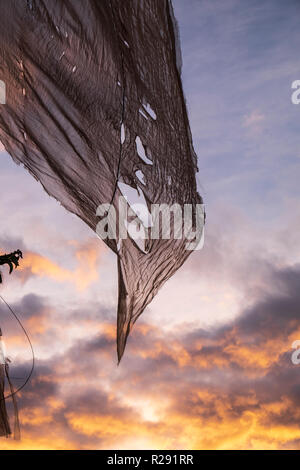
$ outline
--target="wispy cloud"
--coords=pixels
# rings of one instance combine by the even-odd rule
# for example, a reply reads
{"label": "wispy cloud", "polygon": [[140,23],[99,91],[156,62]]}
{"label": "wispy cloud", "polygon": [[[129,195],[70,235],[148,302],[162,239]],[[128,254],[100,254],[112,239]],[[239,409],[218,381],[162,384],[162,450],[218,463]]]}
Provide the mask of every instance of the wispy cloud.
{"label": "wispy cloud", "polygon": [[243,126],[257,133],[263,129],[263,124],[266,118],[264,114],[262,114],[259,110],[255,110],[250,113],[245,115],[243,119]]}
{"label": "wispy cloud", "polygon": [[77,265],[74,270],[63,267],[47,257],[26,249],[23,245],[22,241],[11,241],[7,238],[2,246],[5,246],[22,248],[24,257],[21,261],[19,266],[15,273],[16,278],[24,282],[33,276],[49,278],[60,283],[66,282],[75,284],[76,288],[80,291],[87,289],[91,284],[99,279],[99,265],[101,254],[106,249],[104,244],[100,244],[97,239],[91,239],[80,243],[77,241],[70,241],[67,248],[76,260]]}

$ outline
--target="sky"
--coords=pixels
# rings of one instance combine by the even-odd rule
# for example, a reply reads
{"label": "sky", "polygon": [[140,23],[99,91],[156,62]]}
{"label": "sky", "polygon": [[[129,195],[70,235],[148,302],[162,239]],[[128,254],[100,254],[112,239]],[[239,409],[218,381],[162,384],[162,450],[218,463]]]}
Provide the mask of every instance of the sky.
{"label": "sky", "polygon": [[[20,248],[24,253],[22,265],[10,278],[4,268],[5,281],[0,292],[19,315],[30,335],[36,356],[36,365],[32,380],[19,395],[22,440],[0,439],[0,449],[300,449],[300,366],[292,363],[292,342],[300,339],[300,240],[298,235],[300,227],[300,134],[298,130],[300,107],[291,103],[291,83],[300,78],[299,50],[300,46],[299,18],[300,4],[295,0],[172,0],[179,26],[183,60],[182,78],[199,170],[198,184],[206,206],[207,218],[204,249],[193,253],[182,267],[164,286],[137,322],[129,338],[124,357],[118,367],[116,353],[117,258],[80,219],[69,213],[45,193],[40,185],[1,148],[0,159],[0,253]],[[30,349],[20,329],[12,319],[4,304],[0,304],[0,317],[8,354],[12,360],[11,372],[16,387],[29,372],[31,365]]]}

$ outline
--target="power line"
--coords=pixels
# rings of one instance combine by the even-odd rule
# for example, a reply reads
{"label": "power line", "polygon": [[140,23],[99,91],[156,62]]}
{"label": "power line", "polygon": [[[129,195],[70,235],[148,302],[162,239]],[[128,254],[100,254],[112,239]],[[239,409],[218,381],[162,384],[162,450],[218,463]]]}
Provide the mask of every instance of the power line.
{"label": "power line", "polygon": [[32,364],[31,369],[28,376],[23,384],[17,389],[12,393],[2,398],[0,401],[2,401],[12,397],[22,390],[27,384],[31,378],[32,375],[35,367],[35,356],[33,346],[31,342],[30,338],[25,328],[20,320],[17,315],[10,306],[0,294],[1,299],[8,308],[11,313],[17,321],[22,329],[28,341],[31,350],[32,356]]}

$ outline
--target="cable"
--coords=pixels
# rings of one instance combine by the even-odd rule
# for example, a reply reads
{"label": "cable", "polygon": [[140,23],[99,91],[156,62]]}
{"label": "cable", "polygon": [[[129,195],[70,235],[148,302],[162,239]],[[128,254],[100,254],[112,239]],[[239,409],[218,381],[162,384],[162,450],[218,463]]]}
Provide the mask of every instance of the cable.
{"label": "cable", "polygon": [[0,294],[1,301],[2,300],[3,301],[19,324],[23,331],[28,341],[31,350],[32,356],[32,364],[31,369],[28,376],[22,386],[21,386],[12,393],[2,398],[0,401],[2,401],[12,397],[22,390],[27,384],[31,378],[32,375],[35,367],[35,356],[33,347],[29,336],[21,321],[19,319],[17,315],[10,306]]}

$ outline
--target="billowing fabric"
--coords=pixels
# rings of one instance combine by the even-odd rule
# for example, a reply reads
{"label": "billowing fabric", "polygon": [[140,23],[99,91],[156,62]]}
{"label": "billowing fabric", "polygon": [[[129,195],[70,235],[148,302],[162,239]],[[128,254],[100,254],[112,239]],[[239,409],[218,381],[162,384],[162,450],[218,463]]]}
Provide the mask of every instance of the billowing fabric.
{"label": "billowing fabric", "polygon": [[5,365],[0,363],[0,436],[3,437],[3,436],[8,437],[11,433],[10,425],[9,424],[7,412],[6,408],[6,404],[4,396],[5,386]]}
{"label": "billowing fabric", "polygon": [[[14,410],[15,417],[14,432],[14,438],[19,440],[21,436],[20,432],[19,413],[15,390],[9,375],[9,364],[10,360],[6,356],[5,350],[5,346],[3,340],[2,331],[0,327],[0,437],[2,436],[9,437],[11,433],[8,417],[6,409],[6,402],[7,398],[12,398]],[[5,395],[5,377],[8,383],[10,392],[9,395]]]}
{"label": "billowing fabric", "polygon": [[[19,415],[18,407],[16,397],[16,392],[10,378],[9,370],[9,366],[7,362],[4,364],[0,362],[0,437],[9,437],[11,434],[11,430],[8,417],[6,406],[6,402],[8,398],[12,398],[14,413],[14,440],[20,440],[21,436],[20,430]],[[8,383],[10,392],[8,392],[8,395],[5,395],[5,377]]]}
{"label": "billowing fabric", "polygon": [[[8,416],[6,408],[6,399],[11,398],[13,402],[14,414],[15,419],[14,422],[14,438],[19,441],[20,438],[20,428],[18,407],[16,399],[16,393],[10,377],[9,370],[9,364],[10,360],[6,357],[5,346],[3,339],[2,332],[0,327],[0,436],[10,437],[11,431]],[[5,396],[5,377],[8,382],[10,393]]]}
{"label": "billowing fabric", "polygon": [[[47,193],[54,197],[69,211],[77,215],[95,232],[99,219],[95,213],[100,204],[112,202],[118,215],[118,202],[122,194],[118,183],[124,183],[144,195],[148,208],[153,204],[200,204],[202,200],[196,189],[197,159],[193,148],[180,76],[180,53],[175,22],[170,0],[0,0],[1,21],[0,38],[0,79],[6,83],[6,104],[0,106],[0,139],[8,152],[17,163],[21,163],[43,186]],[[186,249],[186,239],[150,240],[143,251],[131,237],[119,244],[117,240],[106,240],[107,245],[118,255],[119,288],[117,335],[118,360],[122,357],[128,335],[134,323],[165,281],[181,266],[191,252]],[[142,159],[136,143],[141,145],[146,157]],[[140,171],[144,175],[144,184],[138,177]]]}
{"label": "billowing fabric", "polygon": [[15,390],[12,382],[10,377],[8,360],[5,365],[5,370],[6,378],[9,386],[10,394],[4,399],[10,398],[12,399],[14,412],[14,439],[16,440],[20,440],[21,438],[20,426],[19,417],[19,413],[17,401],[16,396],[17,391]]}

